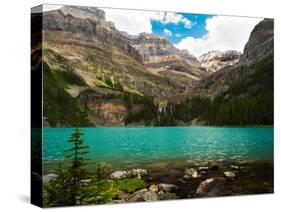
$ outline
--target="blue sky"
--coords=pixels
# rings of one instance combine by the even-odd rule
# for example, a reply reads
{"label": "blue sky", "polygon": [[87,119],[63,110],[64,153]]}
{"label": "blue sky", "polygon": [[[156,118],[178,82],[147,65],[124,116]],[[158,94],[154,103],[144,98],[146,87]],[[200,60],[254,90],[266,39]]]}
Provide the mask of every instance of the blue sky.
{"label": "blue sky", "polygon": [[263,18],[253,18],[232,16],[210,15],[184,13],[170,12],[145,11],[137,10],[106,9],[102,8],[106,14],[106,20],[112,21],[117,29],[121,31],[125,31],[132,35],[137,35],[142,32],[158,34],[165,37],[168,40],[176,47],[180,49],[186,49],[191,53],[198,57],[203,54],[213,50],[225,51],[228,50],[235,50],[243,52],[245,45],[249,38],[251,32],[256,24],[260,22]]}
{"label": "blue sky", "polygon": [[[183,38],[190,36],[194,38],[198,38],[202,37],[208,33],[208,32],[205,27],[206,27],[206,19],[214,16],[210,15],[200,15],[196,14],[177,13],[177,14],[181,15],[192,22],[190,23],[192,23],[190,28],[185,27],[184,23],[180,22],[176,24],[174,23],[167,23],[167,24],[160,22],[162,21],[152,19],[151,21],[152,29],[152,33],[161,35],[163,36],[172,43],[175,44],[179,43]],[[165,33],[166,30],[166,33],[168,29],[172,33],[170,34]]]}

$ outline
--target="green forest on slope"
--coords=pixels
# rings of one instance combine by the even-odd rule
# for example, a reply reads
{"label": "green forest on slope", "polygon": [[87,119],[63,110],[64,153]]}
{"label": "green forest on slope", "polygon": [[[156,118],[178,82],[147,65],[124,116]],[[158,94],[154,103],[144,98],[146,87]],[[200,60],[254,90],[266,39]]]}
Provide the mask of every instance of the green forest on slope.
{"label": "green forest on slope", "polygon": [[[158,105],[154,105],[152,100],[148,101],[142,111],[136,114],[129,113],[125,123],[137,122],[143,119],[147,125],[165,126],[169,126],[177,125],[177,121],[181,121],[188,123],[196,118],[205,121],[207,125],[273,125],[273,55],[269,55],[264,59],[248,67],[242,67],[244,73],[248,74],[239,80],[232,83],[229,90],[212,100],[209,97],[199,96],[188,97],[180,103],[169,102],[166,107],[165,111],[158,112]],[[228,95],[231,98],[224,98]]]}
{"label": "green forest on slope", "polygon": [[[152,96],[142,95],[136,91],[125,90],[121,82],[116,79],[107,78],[101,79],[104,83],[100,85],[101,88],[116,91],[115,95],[104,98],[118,98],[124,101],[127,110],[124,125],[134,124],[138,122],[141,122],[148,126],[173,126],[185,124],[189,124],[193,120],[203,121],[207,125],[273,125],[273,55],[271,53],[263,59],[249,66],[241,66],[241,75],[238,79],[230,83],[228,91],[219,95],[215,99],[211,99],[203,94],[196,96],[187,96],[184,101],[178,102],[169,101],[162,111]],[[44,114],[50,126],[93,126],[93,123],[89,123],[88,116],[89,112],[85,106],[79,104],[77,98],[71,96],[66,90],[69,85],[88,86],[80,77],[70,70],[71,67],[59,66],[60,70],[52,70],[48,64],[43,62],[44,70],[43,74],[44,80],[43,86],[44,90]],[[68,64],[65,58],[56,53],[48,49],[59,64]],[[140,108],[138,111],[132,110],[137,104]]]}

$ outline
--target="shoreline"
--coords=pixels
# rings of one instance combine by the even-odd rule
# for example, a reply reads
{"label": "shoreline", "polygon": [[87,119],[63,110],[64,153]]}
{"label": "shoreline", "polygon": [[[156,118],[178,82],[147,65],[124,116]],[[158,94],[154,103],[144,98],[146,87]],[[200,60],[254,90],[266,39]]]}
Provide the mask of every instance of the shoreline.
{"label": "shoreline", "polygon": [[[153,128],[168,127],[166,128],[173,127],[208,127],[227,128],[274,128],[274,125],[255,125],[249,124],[251,125],[180,125],[162,126],[154,126],[148,125],[150,126],[140,125],[136,125],[132,126],[126,125],[102,126],[81,126],[78,128]],[[43,131],[45,129],[68,129],[66,128],[72,129],[76,127],[72,127],[64,126],[66,127],[61,126],[59,127],[43,127]]]}
{"label": "shoreline", "polygon": [[[125,179],[137,177],[142,179],[146,184],[146,192],[149,191],[151,186],[160,187],[164,185],[168,187],[175,188],[171,191],[157,194],[159,198],[154,200],[185,199],[190,198],[211,197],[238,195],[274,193],[274,165],[273,160],[256,160],[224,161],[197,161],[178,159],[176,160],[164,160],[137,166],[131,164],[126,167],[119,167],[115,166],[107,173],[108,179],[116,180],[121,179]],[[119,198],[111,203],[119,203],[130,202],[130,199]],[[130,176],[128,175],[134,170],[145,174]],[[126,198],[130,198],[139,194],[137,190],[134,194],[127,194]],[[95,175],[95,171],[89,167],[86,168],[91,174]],[[55,172],[51,172],[46,175],[56,174]],[[111,176],[115,176],[114,173],[116,174],[116,178],[112,178]],[[142,196],[139,201],[147,201],[145,200],[141,200]]]}
{"label": "shoreline", "polygon": [[[164,169],[168,167],[180,168],[188,166],[202,166],[215,163],[218,164],[233,165],[241,165],[246,164],[251,165],[253,164],[274,163],[273,158],[251,159],[246,159],[236,160],[232,159],[216,160],[193,160],[189,158],[183,157],[179,157],[175,158],[164,158],[152,160],[134,161],[109,162],[104,160],[100,160],[90,159],[89,163],[105,162],[112,166],[111,170],[114,171],[122,169],[144,168],[145,169],[160,169],[158,170]],[[43,171],[44,175],[47,174],[52,173],[58,168],[58,164],[61,163],[62,167],[66,167],[68,163],[66,158],[61,160],[43,160]],[[90,170],[95,166],[93,165],[85,166]]]}

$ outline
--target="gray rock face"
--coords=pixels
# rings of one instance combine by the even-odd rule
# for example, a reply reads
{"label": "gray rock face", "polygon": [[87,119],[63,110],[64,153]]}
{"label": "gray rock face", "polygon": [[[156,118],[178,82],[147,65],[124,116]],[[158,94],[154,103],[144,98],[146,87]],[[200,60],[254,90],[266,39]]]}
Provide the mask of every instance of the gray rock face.
{"label": "gray rock face", "polygon": [[142,33],[137,36],[132,36],[117,30],[112,22],[106,21],[106,15],[104,11],[100,9],[91,7],[80,7],[64,6],[57,10],[45,12],[44,15],[43,29],[47,31],[58,31],[82,34],[93,37],[101,41],[118,47],[124,50],[139,62],[145,65],[160,68],[167,67],[165,69],[183,72],[187,72],[198,77],[201,77],[206,74],[204,70],[200,69],[200,64],[197,59],[186,50],[179,50],[176,48],[163,37],[151,34]]}
{"label": "gray rock face", "polygon": [[115,27],[113,23],[105,20],[105,12],[100,9],[92,7],[80,7],[64,6],[59,9],[54,11],[44,12],[43,19],[43,29],[47,31],[58,31],[76,33],[84,34],[88,36],[91,36],[102,41],[103,42],[117,46],[122,49],[126,51],[137,60],[142,60],[139,54],[130,44],[130,38],[126,36],[126,34],[119,32]]}
{"label": "gray rock face", "polygon": [[200,64],[196,57],[192,55],[186,50],[180,50],[176,48],[163,37],[157,35],[145,33],[142,33],[137,36],[132,36],[131,39],[130,44],[138,51],[142,58],[143,64],[149,67],[156,69],[165,70],[169,70],[191,74],[192,76],[201,78],[207,74],[203,68],[202,70]]}
{"label": "gray rock face", "polygon": [[241,58],[240,63],[249,63],[253,61],[253,60],[257,60],[265,56],[268,52],[272,52],[273,50],[274,28],[274,24],[273,19],[265,19],[262,21],[257,25],[255,27],[251,33],[250,38],[246,45],[245,46],[243,54]]}
{"label": "gray rock face", "polygon": [[196,191],[196,194],[199,196],[206,197],[210,197],[226,195],[228,194],[228,191],[226,189],[226,179],[222,177],[218,177],[214,178],[210,178],[205,180],[206,181],[201,182]]}

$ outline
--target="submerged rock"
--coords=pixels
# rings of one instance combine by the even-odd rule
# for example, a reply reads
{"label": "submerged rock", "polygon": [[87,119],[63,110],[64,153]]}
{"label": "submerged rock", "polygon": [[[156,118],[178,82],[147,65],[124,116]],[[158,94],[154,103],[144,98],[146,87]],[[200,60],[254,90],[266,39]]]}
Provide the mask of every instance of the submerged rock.
{"label": "submerged rock", "polygon": [[46,183],[50,182],[51,180],[55,180],[58,176],[59,175],[55,174],[52,173],[44,176],[43,177],[43,182]]}
{"label": "submerged rock", "polygon": [[233,178],[237,175],[233,172],[231,171],[226,171],[225,173],[224,171],[224,176],[228,178]]}
{"label": "submerged rock", "polygon": [[223,177],[217,177],[215,178],[209,178],[202,182],[201,182],[196,191],[196,194],[199,196],[206,197],[210,197],[226,195],[228,192],[225,187],[226,187],[226,179]]}
{"label": "submerged rock", "polygon": [[199,167],[198,170],[198,172],[203,173],[201,172],[205,172],[209,170],[210,170],[210,168],[206,166],[202,166],[204,167]]}
{"label": "submerged rock", "polygon": [[191,169],[186,169],[185,172],[185,176],[186,174],[185,179],[187,179],[188,177],[193,178],[200,178],[201,176],[197,170],[193,168],[189,168]]}
{"label": "submerged rock", "polygon": [[219,169],[219,165],[216,163],[212,163],[209,169],[210,170],[214,171]]}
{"label": "submerged rock", "polygon": [[158,186],[160,190],[162,190],[164,192],[170,192],[174,191],[178,189],[178,186],[177,186],[173,184],[160,183]]}
{"label": "submerged rock", "polygon": [[236,165],[230,165],[230,168],[233,170],[240,170],[244,168]]}

